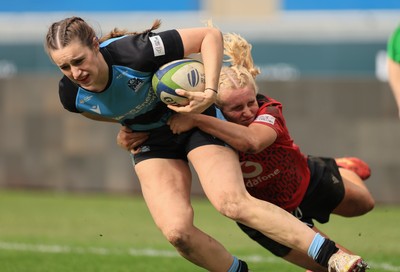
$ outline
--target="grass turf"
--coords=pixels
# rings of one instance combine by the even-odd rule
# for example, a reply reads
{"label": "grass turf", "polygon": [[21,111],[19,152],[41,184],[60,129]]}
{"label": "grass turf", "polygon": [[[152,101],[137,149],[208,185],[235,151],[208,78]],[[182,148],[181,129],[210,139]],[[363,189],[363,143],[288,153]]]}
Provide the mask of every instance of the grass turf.
{"label": "grass turf", "polygon": [[[183,271],[204,271],[178,256],[172,247],[155,227],[141,196],[121,196],[102,194],[93,194],[89,195],[46,192],[0,190],[0,271],[4,272],[41,271],[79,271],[92,272],[113,271],[117,272],[132,271],[160,272]],[[358,218],[344,218],[333,216],[328,224],[317,226],[333,239],[365,257],[372,266],[372,271],[400,271],[400,249],[398,245],[400,234],[398,226],[400,222],[400,207],[379,205],[370,213]],[[232,253],[246,260],[253,271],[273,271],[288,272],[305,271],[275,257],[252,241],[236,227],[232,221],[218,214],[205,198],[194,198],[195,220],[197,226],[219,240]]]}

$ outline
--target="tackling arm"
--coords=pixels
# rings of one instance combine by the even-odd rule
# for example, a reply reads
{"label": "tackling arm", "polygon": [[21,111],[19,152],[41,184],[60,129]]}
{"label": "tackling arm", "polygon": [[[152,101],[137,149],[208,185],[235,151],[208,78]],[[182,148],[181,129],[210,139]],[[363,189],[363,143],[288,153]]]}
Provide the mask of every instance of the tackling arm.
{"label": "tackling arm", "polygon": [[193,127],[197,127],[205,132],[223,140],[237,150],[246,153],[258,153],[270,145],[276,140],[277,134],[273,128],[261,124],[253,123],[248,126],[248,127],[226,121],[221,120],[214,117],[201,114],[174,114],[169,121],[170,129],[175,133],[179,133],[187,130]]}

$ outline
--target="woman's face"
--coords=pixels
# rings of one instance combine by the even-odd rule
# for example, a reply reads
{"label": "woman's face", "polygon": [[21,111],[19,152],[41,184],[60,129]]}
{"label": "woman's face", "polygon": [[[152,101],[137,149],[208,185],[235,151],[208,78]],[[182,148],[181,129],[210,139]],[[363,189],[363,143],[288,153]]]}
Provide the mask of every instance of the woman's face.
{"label": "woman's face", "polygon": [[99,84],[103,82],[100,75],[101,63],[99,58],[100,54],[98,45],[96,42],[93,49],[90,48],[77,40],[73,40],[70,44],[60,49],[50,51],[50,55],[55,64],[59,67],[63,74],[69,78],[69,79],[85,89],[93,91],[101,91],[102,88],[99,89]]}
{"label": "woman's face", "polygon": [[256,95],[255,91],[252,87],[246,86],[247,87],[236,89],[225,89],[219,90],[219,99],[221,103],[221,109],[228,121],[240,124],[246,126],[250,125],[254,120],[256,116],[259,107],[256,99]]}

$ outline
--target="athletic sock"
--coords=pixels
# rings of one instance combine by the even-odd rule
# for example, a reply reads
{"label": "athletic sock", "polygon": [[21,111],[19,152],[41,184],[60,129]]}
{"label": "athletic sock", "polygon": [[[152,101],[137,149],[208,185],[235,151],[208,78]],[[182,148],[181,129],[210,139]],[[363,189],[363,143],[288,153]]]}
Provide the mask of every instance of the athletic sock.
{"label": "athletic sock", "polygon": [[240,263],[239,267],[238,272],[246,272],[250,271],[248,269],[247,263],[241,260],[239,260],[239,265]]}
{"label": "athletic sock", "polygon": [[240,260],[234,256],[234,258],[233,262],[228,271],[229,272],[248,272],[248,267],[245,261]]}
{"label": "athletic sock", "polygon": [[318,233],[317,233],[314,238],[308,250],[308,255],[314,259],[317,263],[325,267],[329,266],[328,265],[328,262],[331,256],[338,251],[338,249],[333,241],[329,240],[330,239],[325,238]]}
{"label": "athletic sock", "polygon": [[315,260],[317,258],[322,245],[325,240],[325,238],[318,233],[316,233],[311,244],[308,249],[308,256],[309,256]]}
{"label": "athletic sock", "polygon": [[328,267],[328,262],[331,256],[336,253],[339,249],[336,246],[335,242],[332,241],[328,239],[325,239],[324,243],[322,245],[318,255],[316,259],[315,260],[316,262],[324,267]]}

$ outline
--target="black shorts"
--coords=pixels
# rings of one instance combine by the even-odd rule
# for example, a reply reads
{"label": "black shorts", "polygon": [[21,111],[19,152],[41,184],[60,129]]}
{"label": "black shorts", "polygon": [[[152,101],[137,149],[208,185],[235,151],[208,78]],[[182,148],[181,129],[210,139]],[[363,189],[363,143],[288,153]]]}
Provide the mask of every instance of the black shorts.
{"label": "black shorts", "polygon": [[[221,140],[196,128],[180,134],[173,134],[168,125],[150,131],[149,138],[140,146],[141,152],[135,155],[131,155],[133,163],[136,164],[144,160],[154,158],[179,159],[187,161],[187,154],[192,150],[198,147],[206,145],[218,145],[225,146],[226,144]],[[215,116],[215,111],[214,107],[209,107],[203,114]]]}
{"label": "black shorts", "polygon": [[314,227],[313,219],[323,224],[328,222],[332,212],[344,198],[345,192],[344,184],[337,165],[334,159],[330,158],[327,158],[308,156],[308,163],[310,170],[311,177],[310,178],[310,183],[305,196],[297,209],[293,214],[302,221],[306,223],[311,227]]}
{"label": "black shorts", "polygon": [[[309,156],[308,159],[308,163],[310,170],[310,183],[305,196],[299,206],[292,214],[310,227],[314,226],[313,219],[321,223],[325,223],[329,221],[330,215],[343,199],[345,191],[343,182],[337,166],[335,160],[331,158],[325,158]],[[252,239],[271,252],[276,256],[283,257],[289,253],[291,249],[269,238],[258,231],[239,223],[237,223],[242,230]]]}

